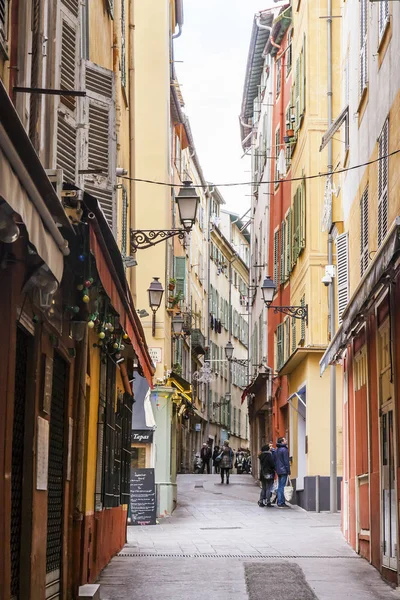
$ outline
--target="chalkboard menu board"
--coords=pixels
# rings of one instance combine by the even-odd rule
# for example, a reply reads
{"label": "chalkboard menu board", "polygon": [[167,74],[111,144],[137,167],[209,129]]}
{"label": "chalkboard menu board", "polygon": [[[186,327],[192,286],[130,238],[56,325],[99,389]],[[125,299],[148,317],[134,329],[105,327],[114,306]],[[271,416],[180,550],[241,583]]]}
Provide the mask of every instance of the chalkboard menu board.
{"label": "chalkboard menu board", "polygon": [[156,504],[155,481],[154,468],[131,468],[130,493],[131,524],[136,526],[143,525],[156,525]]}

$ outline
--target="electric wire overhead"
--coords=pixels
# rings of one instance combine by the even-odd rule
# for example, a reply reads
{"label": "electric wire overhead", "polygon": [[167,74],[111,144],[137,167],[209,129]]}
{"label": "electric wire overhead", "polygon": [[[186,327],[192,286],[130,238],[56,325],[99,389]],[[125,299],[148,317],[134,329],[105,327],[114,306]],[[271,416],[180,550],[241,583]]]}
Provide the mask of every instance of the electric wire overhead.
{"label": "electric wire overhead", "polygon": [[[223,183],[219,184],[213,183],[208,185],[198,184],[191,184],[191,187],[198,188],[207,188],[211,185],[218,188],[225,187],[252,186],[256,187],[267,184],[277,184],[308,180],[331,176],[357,169],[373,164],[400,153],[400,149],[397,149],[388,154],[363,163],[334,171],[329,171],[312,175],[281,179],[263,181],[249,182],[241,182]],[[126,176],[121,176],[121,178],[131,181],[175,188],[181,188],[186,187],[182,184],[169,183],[146,179],[137,178],[133,178]]]}

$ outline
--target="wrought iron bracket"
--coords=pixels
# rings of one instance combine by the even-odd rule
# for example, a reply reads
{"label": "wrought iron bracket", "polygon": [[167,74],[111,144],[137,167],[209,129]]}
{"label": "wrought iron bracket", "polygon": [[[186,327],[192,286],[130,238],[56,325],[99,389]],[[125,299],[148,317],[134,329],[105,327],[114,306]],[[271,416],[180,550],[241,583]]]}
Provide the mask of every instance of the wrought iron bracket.
{"label": "wrought iron bracket", "polygon": [[153,246],[175,236],[183,240],[187,231],[184,229],[160,230],[134,230],[130,229],[131,255],[133,255],[139,249],[145,249]]}
{"label": "wrought iron bracket", "polygon": [[308,325],[308,305],[302,306],[271,306],[267,308],[273,308],[275,314],[279,312],[290,316],[294,318],[300,319],[305,321],[306,325]]}
{"label": "wrought iron bracket", "polygon": [[230,359],[230,362],[233,362],[241,365],[242,366],[247,366],[249,363],[249,359],[243,359],[234,358]]}

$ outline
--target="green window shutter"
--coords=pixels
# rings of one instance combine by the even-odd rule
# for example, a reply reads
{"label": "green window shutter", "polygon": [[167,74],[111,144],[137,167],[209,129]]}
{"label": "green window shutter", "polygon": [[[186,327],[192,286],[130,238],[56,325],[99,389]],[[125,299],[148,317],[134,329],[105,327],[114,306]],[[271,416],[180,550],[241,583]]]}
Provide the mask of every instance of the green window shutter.
{"label": "green window shutter", "polygon": [[125,258],[127,254],[127,231],[128,209],[128,200],[126,188],[122,185],[122,221],[121,226],[122,224],[121,239],[121,253],[123,258]]}
{"label": "green window shutter", "polygon": [[285,335],[285,337],[284,347],[285,351],[284,359],[285,361],[289,358],[290,352],[290,319],[287,317],[284,323]]}
{"label": "green window shutter", "polygon": [[286,238],[285,221],[282,221],[281,226],[280,249],[280,283],[283,284],[285,280],[286,274],[285,262],[286,252],[285,244],[286,242]]}
{"label": "green window shutter", "polygon": [[238,412],[238,436],[241,437],[241,410],[239,407]]}
{"label": "green window shutter", "polygon": [[297,336],[296,323],[297,323],[296,319],[292,317],[292,321],[291,326],[292,324],[291,341],[291,349],[292,353],[295,352],[295,351],[297,347]]}
{"label": "green window shutter", "polygon": [[297,188],[294,198],[293,219],[293,225],[292,248],[292,268],[296,264],[299,254],[299,245],[300,223],[299,198],[299,188]]}
{"label": "green window shutter", "polygon": [[215,315],[216,319],[218,319],[220,318],[219,309],[219,295],[217,290],[215,293]]}
{"label": "green window shutter", "polygon": [[296,123],[296,128],[300,128],[300,117],[301,113],[300,98],[300,57],[297,57],[296,61],[295,84],[295,106],[294,104],[295,109]]}
{"label": "green window shutter", "polygon": [[[301,340],[304,344],[305,340],[305,319],[301,319]],[[303,295],[300,303],[303,308],[305,305],[305,296]]]}
{"label": "green window shutter", "polygon": [[276,353],[277,367],[278,372],[283,365],[284,347],[283,328],[283,324],[279,324],[276,330],[276,337],[277,349]]}
{"label": "green window shutter", "polygon": [[305,101],[306,95],[306,56],[305,52],[306,48],[305,34],[303,40],[303,44],[301,52],[301,89],[300,106],[301,114],[303,115],[305,111],[306,103],[306,99]]}
{"label": "green window shutter", "polygon": [[292,237],[292,211],[290,207],[287,215],[286,222],[286,255],[285,264],[286,268],[285,277],[286,281],[289,277],[291,269],[291,259]]}
{"label": "green window shutter", "polygon": [[274,281],[277,285],[278,281],[278,259],[279,237],[279,230],[278,230],[274,232],[274,237],[273,258],[273,275]]}
{"label": "green window shutter", "polygon": [[185,297],[186,269],[186,261],[185,257],[174,257],[174,270],[176,282],[175,293],[181,292],[184,298]]}
{"label": "green window shutter", "polygon": [[301,185],[299,189],[299,212],[300,216],[299,231],[299,252],[305,248],[306,242],[306,217],[305,208],[306,196],[305,179],[303,178]]}

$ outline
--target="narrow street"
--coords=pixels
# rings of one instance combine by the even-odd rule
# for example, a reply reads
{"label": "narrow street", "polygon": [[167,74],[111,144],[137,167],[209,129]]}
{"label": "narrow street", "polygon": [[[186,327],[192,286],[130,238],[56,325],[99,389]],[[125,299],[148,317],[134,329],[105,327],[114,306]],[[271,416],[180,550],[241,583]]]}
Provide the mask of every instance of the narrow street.
{"label": "narrow street", "polygon": [[220,484],[219,475],[182,475],[178,477],[179,504],[172,517],[161,520],[158,526],[128,527],[128,542],[122,551],[102,573],[100,579],[102,600],[176,600],[215,598],[222,600],[253,600],[286,598],[284,600],[331,600],[339,598],[389,600],[400,596],[381,580],[379,573],[348,546],[340,532],[340,514],[306,512],[296,506],[290,509],[262,508],[257,506],[258,489],[250,475],[233,475],[229,486]]}

